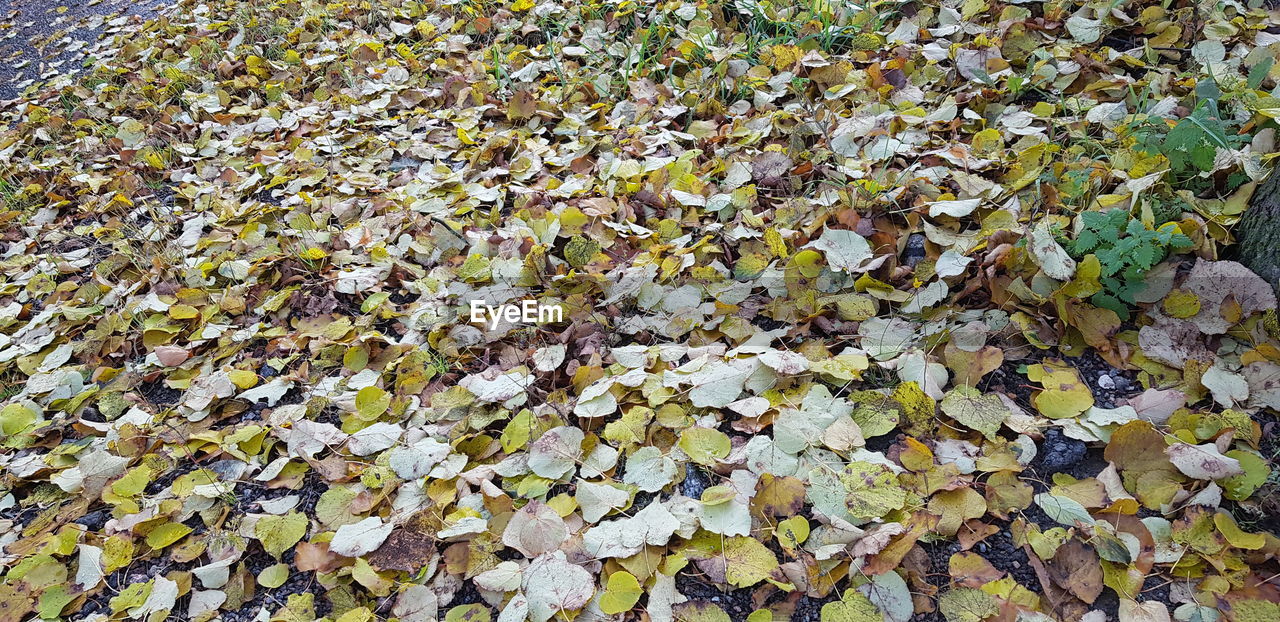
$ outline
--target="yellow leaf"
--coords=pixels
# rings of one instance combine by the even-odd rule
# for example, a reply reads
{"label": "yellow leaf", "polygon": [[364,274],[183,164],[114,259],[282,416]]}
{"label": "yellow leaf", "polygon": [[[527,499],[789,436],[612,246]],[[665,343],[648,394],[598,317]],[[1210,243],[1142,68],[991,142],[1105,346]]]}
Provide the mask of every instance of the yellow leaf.
{"label": "yellow leaf", "polygon": [[233,370],[228,372],[228,376],[232,383],[242,390],[248,389],[254,387],[258,382],[258,375],[252,371],[244,370]]}
{"label": "yellow leaf", "polygon": [[619,571],[611,574],[608,580],[606,591],[600,598],[600,608],[606,615],[616,615],[631,610],[638,601],[643,592],[636,577],[627,571]]}
{"label": "yellow leaf", "polygon": [[1075,369],[1054,361],[1048,360],[1043,364],[1033,365],[1028,368],[1028,378],[1043,385],[1044,390],[1033,396],[1032,402],[1041,413],[1048,417],[1057,419],[1078,416],[1094,405],[1094,398],[1089,388],[1079,377]]}
{"label": "yellow leaf", "polygon": [[1198,297],[1195,293],[1188,290],[1180,289],[1175,289],[1168,294],[1162,303],[1163,308],[1166,313],[1172,317],[1180,319],[1186,319],[1196,315],[1200,310],[1200,302]]}
{"label": "yellow leaf", "polygon": [[793,550],[806,541],[810,533],[810,527],[807,520],[803,516],[797,515],[779,522],[774,534],[781,546],[788,551]]}
{"label": "yellow leaf", "polygon": [[775,45],[770,48],[773,55],[773,64],[774,68],[780,70],[787,70],[794,66],[805,53],[798,46],[780,44]]}
{"label": "yellow leaf", "polygon": [[1240,529],[1232,517],[1224,512],[1219,511],[1214,516],[1214,523],[1218,530],[1231,545],[1241,549],[1252,550],[1260,549],[1265,545],[1266,539],[1263,534],[1255,533],[1248,533]]}
{"label": "yellow leaf", "polygon": [[159,526],[154,529],[147,535],[146,539],[147,545],[154,549],[161,549],[175,542],[191,532],[192,528],[180,523],[169,522]]}
{"label": "yellow leaf", "polygon": [[1101,266],[1097,256],[1090,254],[1084,257],[1077,265],[1077,269],[1073,279],[1062,288],[1062,292],[1070,297],[1083,298],[1093,295],[1102,289],[1099,279],[1101,272]]}
{"label": "yellow leaf", "polygon": [[768,577],[779,565],[778,560],[770,550],[757,540],[749,536],[737,536],[725,540],[723,554],[727,563],[725,578],[728,583],[737,587],[748,587],[756,584]]}
{"label": "yellow leaf", "polygon": [[172,318],[182,320],[195,318],[199,316],[199,312],[196,308],[189,305],[181,304],[171,306],[168,310],[168,315]]}

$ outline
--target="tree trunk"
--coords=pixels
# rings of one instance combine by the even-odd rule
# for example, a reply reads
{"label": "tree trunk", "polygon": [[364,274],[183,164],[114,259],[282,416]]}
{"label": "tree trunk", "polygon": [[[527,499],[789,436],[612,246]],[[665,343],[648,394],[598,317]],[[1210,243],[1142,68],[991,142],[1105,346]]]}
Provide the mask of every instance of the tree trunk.
{"label": "tree trunk", "polygon": [[1270,174],[1256,189],[1248,207],[1237,228],[1237,234],[1239,245],[1239,260],[1269,283],[1280,295],[1280,168]]}

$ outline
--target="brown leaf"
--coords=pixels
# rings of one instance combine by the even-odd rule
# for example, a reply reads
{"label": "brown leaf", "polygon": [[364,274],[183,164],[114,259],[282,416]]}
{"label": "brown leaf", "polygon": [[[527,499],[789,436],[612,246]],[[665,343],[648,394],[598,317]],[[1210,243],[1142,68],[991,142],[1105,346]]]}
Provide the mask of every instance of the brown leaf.
{"label": "brown leaf", "polygon": [[965,351],[948,341],[944,349],[945,365],[955,374],[955,384],[977,387],[983,377],[1000,367],[1004,360],[1003,352],[1000,348],[990,345],[984,346],[976,351]]}
{"label": "brown leaf", "polygon": [[0,585],[0,622],[21,622],[31,610],[36,601],[29,592],[26,582],[19,582]]}
{"label": "brown leaf", "polygon": [[791,476],[777,477],[767,473],[762,475],[757,486],[757,494],[751,499],[751,509],[757,516],[766,517],[793,516],[804,508],[805,492],[805,484],[800,480]]}
{"label": "brown leaf", "polygon": [[1103,588],[1103,574],[1099,558],[1092,548],[1076,539],[1071,539],[1062,545],[1053,557],[1045,565],[1050,577],[1055,583],[1064,588],[1086,603],[1092,604],[1100,594]]}
{"label": "brown leaf", "polygon": [[997,525],[984,523],[977,519],[972,519],[965,522],[961,528],[957,533],[957,539],[959,542],[962,550],[969,550],[974,545],[990,536],[1000,532],[1001,528]]}
{"label": "brown leaf", "polygon": [[938,517],[924,512],[916,512],[908,521],[908,530],[897,537],[875,555],[868,556],[867,561],[861,571],[868,575],[878,575],[895,569],[916,544],[917,540],[934,527],[938,521]]}
{"label": "brown leaf", "polygon": [[995,568],[992,564],[979,554],[972,552],[959,552],[951,556],[949,560],[949,570],[952,577],[957,584],[969,587],[978,588],[987,583],[998,580],[1003,577],[1005,573]]}
{"label": "brown leaf", "polygon": [[180,365],[187,360],[190,356],[189,352],[184,348],[176,346],[157,346],[154,351],[158,360],[164,365],[170,367],[174,367]]}
{"label": "brown leaf", "polygon": [[1043,598],[1046,609],[1056,614],[1058,620],[1079,620],[1090,610],[1089,606],[1073,595],[1067,590],[1054,583],[1050,576],[1046,563],[1039,559],[1029,545],[1022,547],[1027,556],[1029,562],[1036,573],[1043,590]]}
{"label": "brown leaf", "polygon": [[381,570],[403,570],[412,574],[432,561],[438,554],[435,547],[435,537],[422,529],[419,523],[412,522],[392,532],[382,547],[365,557],[371,565]]}
{"label": "brown leaf", "polygon": [[752,174],[754,179],[765,185],[779,185],[784,175],[788,174],[793,164],[792,159],[782,152],[771,151],[760,154],[752,160]]}
{"label": "brown leaf", "polygon": [[328,551],[328,543],[318,543],[302,542],[296,545],[295,566],[301,571],[317,571],[321,573],[331,572],[341,566],[348,559]]}

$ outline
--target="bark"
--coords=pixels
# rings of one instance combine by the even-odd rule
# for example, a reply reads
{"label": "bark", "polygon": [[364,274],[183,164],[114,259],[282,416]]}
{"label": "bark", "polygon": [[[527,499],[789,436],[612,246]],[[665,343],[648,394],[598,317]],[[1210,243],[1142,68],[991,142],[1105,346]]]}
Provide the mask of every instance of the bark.
{"label": "bark", "polygon": [[1270,174],[1255,191],[1249,206],[1236,229],[1239,243],[1239,261],[1266,280],[1280,295],[1280,168]]}

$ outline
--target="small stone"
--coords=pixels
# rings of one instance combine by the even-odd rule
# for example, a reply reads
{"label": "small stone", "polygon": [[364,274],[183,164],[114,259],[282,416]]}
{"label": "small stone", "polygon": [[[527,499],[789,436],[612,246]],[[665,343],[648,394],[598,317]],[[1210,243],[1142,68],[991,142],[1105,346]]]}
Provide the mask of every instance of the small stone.
{"label": "small stone", "polygon": [[1045,475],[1049,474],[1066,471],[1083,460],[1087,449],[1085,443],[1065,436],[1059,428],[1050,428],[1046,432],[1039,456],[1041,467]]}
{"label": "small stone", "polygon": [[904,251],[904,263],[913,268],[926,256],[926,239],[924,235],[920,233],[913,233],[908,238]]}

